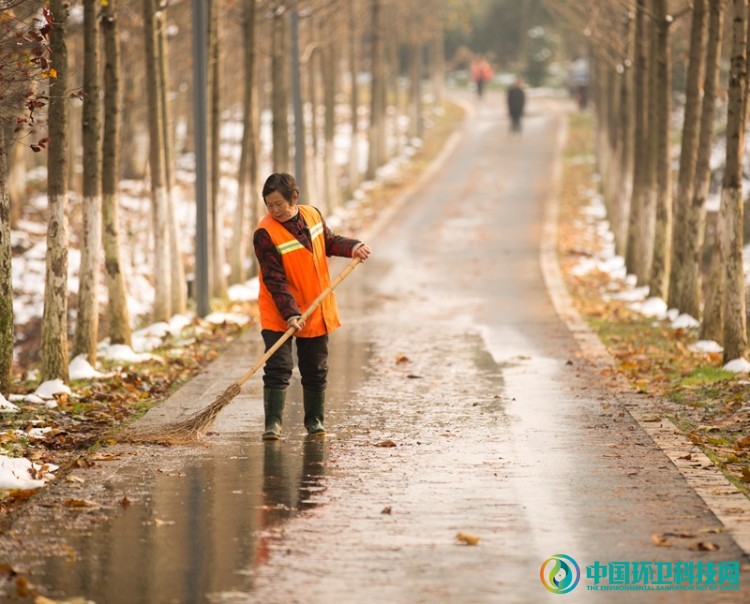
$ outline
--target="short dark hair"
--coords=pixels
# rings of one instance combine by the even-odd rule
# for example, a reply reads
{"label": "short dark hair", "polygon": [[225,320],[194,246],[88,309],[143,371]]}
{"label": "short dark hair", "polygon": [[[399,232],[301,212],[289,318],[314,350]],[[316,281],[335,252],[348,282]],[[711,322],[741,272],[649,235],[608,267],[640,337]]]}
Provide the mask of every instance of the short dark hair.
{"label": "short dark hair", "polygon": [[288,202],[292,202],[295,195],[299,196],[300,190],[293,176],[287,173],[273,173],[266,180],[262,190],[262,196],[264,200],[270,194],[274,192],[280,193]]}

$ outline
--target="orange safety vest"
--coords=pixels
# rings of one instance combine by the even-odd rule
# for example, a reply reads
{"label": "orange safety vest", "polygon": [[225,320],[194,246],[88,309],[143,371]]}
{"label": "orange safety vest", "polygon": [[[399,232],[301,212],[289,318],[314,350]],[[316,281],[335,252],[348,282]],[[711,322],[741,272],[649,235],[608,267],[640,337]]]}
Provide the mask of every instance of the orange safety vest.
{"label": "orange safety vest", "polygon": [[[286,275],[287,285],[301,312],[304,313],[317,296],[331,284],[325,248],[324,227],[322,218],[315,208],[301,204],[298,209],[310,232],[313,249],[312,253],[281,224],[268,213],[259,223],[257,229],[265,229],[268,233],[281,256]],[[304,328],[293,335],[300,337],[317,337],[331,332],[340,326],[337,304],[332,291],[307,319]],[[271,295],[264,283],[262,273],[259,277],[259,295],[258,300],[262,329],[277,331],[286,331],[288,326],[275,304]]]}

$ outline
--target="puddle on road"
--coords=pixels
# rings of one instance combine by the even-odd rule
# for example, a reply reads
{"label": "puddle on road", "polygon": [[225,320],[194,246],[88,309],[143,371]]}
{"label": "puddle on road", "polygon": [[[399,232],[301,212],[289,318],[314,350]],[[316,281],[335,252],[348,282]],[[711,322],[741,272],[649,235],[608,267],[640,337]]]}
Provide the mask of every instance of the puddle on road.
{"label": "puddle on road", "polygon": [[205,594],[250,589],[253,580],[249,570],[269,562],[269,543],[283,534],[283,523],[293,516],[305,513],[326,502],[325,472],[328,443],[323,440],[286,439],[283,443],[263,443],[244,435],[222,435],[222,442],[212,442],[209,448],[189,451],[175,449],[150,457],[142,454],[136,463],[127,464],[96,498],[98,503],[112,507],[108,510],[82,508],[76,512],[62,505],[39,529],[49,535],[45,545],[49,548],[55,528],[49,522],[75,526],[59,544],[58,555],[46,556],[34,562],[29,578],[47,596],[60,598],[81,595],[98,604],[145,602],[206,602]]}

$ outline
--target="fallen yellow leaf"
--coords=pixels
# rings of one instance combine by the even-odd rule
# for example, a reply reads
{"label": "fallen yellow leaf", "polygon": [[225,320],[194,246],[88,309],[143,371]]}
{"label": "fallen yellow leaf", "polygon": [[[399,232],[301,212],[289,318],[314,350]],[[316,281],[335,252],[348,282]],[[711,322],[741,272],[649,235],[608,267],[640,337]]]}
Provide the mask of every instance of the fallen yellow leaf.
{"label": "fallen yellow leaf", "polygon": [[481,537],[468,533],[464,532],[460,532],[456,534],[456,539],[460,542],[466,545],[477,545]]}

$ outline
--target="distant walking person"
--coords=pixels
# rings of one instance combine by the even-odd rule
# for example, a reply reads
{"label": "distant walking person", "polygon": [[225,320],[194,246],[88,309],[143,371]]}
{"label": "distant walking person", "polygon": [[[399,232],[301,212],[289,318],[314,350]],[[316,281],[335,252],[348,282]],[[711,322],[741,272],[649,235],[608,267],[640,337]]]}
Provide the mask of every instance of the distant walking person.
{"label": "distant walking person", "polygon": [[516,133],[521,133],[521,119],[524,113],[525,99],[525,92],[523,86],[523,81],[521,77],[517,78],[512,86],[508,88],[507,95],[507,101],[508,111],[511,121],[511,132]]}
{"label": "distant walking person", "polygon": [[475,84],[478,98],[482,99],[486,85],[493,76],[493,72],[491,67],[487,61],[482,57],[478,57],[472,62],[471,69],[471,73],[472,79]]}

